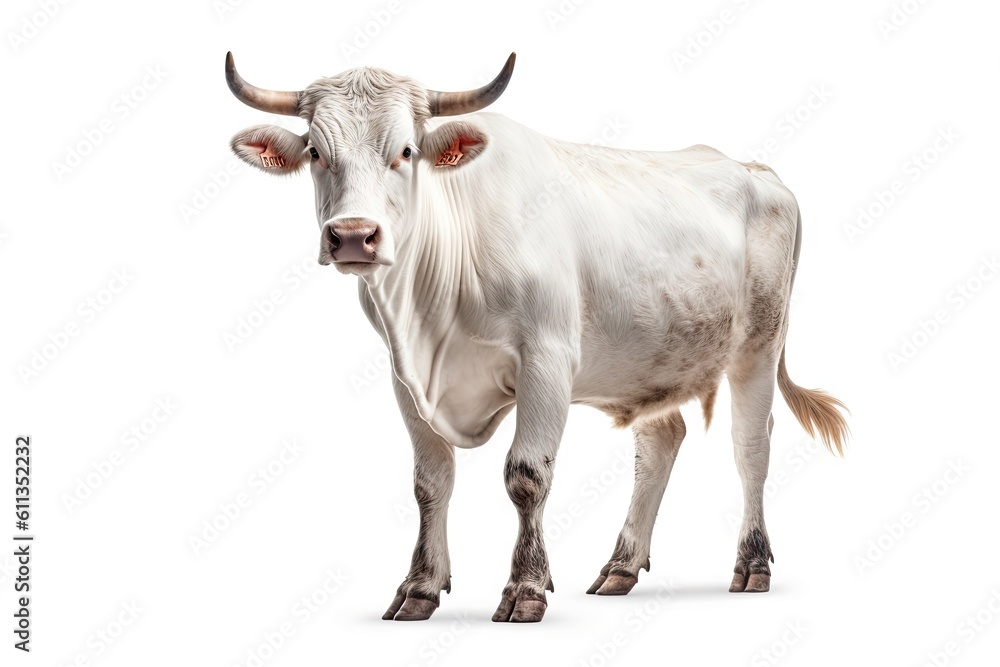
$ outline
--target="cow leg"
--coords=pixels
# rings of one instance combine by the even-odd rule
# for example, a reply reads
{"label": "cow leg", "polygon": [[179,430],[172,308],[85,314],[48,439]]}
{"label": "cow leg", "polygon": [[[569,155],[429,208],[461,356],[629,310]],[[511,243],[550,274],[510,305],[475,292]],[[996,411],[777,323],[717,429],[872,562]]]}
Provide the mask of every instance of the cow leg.
{"label": "cow leg", "polygon": [[646,422],[642,422],[633,427],[635,442],[635,483],[629,511],[610,560],[602,569],[599,576],[587,593],[602,595],[626,595],[637,582],[639,568],[650,569],[649,558],[651,538],[656,516],[679,448],[686,432],[684,421],[679,411],[674,410],[668,414]]}
{"label": "cow leg", "polygon": [[397,591],[394,599],[383,616],[383,620],[427,620],[438,607],[440,590],[450,591],[450,564],[446,533],[447,511],[454,484],[455,472],[455,458],[453,446],[431,430],[429,426],[417,414],[407,389],[394,377],[397,399],[411,438],[414,450],[414,491],[419,510],[420,523],[416,546],[413,552],[409,572]]}
{"label": "cow leg", "polygon": [[736,463],[742,482],[744,498],[744,512],[730,592],[765,592],[769,590],[770,580],[769,560],[774,561],[764,520],[763,507],[764,488],[768,470],[771,428],[773,424],[771,412],[777,363],[772,359],[762,360],[742,367],[729,375],[733,405],[733,421],[732,430]]}
{"label": "cow leg", "polygon": [[572,377],[572,363],[559,353],[541,354],[523,350],[516,386],[517,416],[514,440],[506,459],[504,474],[507,491],[518,513],[519,531],[513,553],[510,578],[502,593],[502,599],[492,618],[494,622],[536,622],[542,619],[547,605],[545,591],[554,591],[543,536],[542,516],[545,502],[551,486],[554,462],[567,417],[570,400]]}

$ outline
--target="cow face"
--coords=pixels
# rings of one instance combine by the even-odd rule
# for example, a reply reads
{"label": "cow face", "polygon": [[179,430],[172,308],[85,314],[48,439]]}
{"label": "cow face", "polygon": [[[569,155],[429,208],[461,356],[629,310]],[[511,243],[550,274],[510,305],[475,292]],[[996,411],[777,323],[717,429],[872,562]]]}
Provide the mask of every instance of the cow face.
{"label": "cow face", "polygon": [[375,68],[353,69],[335,77],[318,80],[301,92],[282,92],[259,89],[246,83],[237,73],[230,53],[226,63],[227,80],[235,96],[256,109],[302,117],[310,127],[301,137],[277,126],[261,125],[250,127],[234,136],[230,145],[237,156],[260,170],[273,174],[291,174],[309,166],[315,186],[316,213],[321,233],[319,263],[334,265],[339,271],[369,277],[392,266],[412,227],[407,223],[413,213],[419,160],[429,161],[432,166],[454,167],[470,162],[486,142],[471,125],[460,121],[449,123],[428,134],[423,125],[432,116],[470,113],[487,106],[501,95],[513,71],[514,53],[496,80],[477,90],[458,93],[443,93],[426,89],[412,80]]}

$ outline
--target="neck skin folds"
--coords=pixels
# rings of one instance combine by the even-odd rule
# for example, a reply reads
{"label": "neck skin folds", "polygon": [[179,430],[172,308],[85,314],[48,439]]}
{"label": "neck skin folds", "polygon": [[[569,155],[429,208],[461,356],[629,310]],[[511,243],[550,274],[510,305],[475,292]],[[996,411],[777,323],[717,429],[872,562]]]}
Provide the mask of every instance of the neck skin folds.
{"label": "neck skin folds", "polygon": [[461,173],[436,175],[422,174],[428,183],[421,188],[415,173],[409,210],[415,212],[400,231],[395,264],[363,278],[391,355],[396,375],[409,389],[419,414],[430,423],[436,407],[427,399],[436,395],[445,350],[452,335],[463,335],[464,324],[473,321],[476,313],[483,310],[482,293],[474,266],[474,218],[458,192],[468,192],[468,184],[462,183]]}

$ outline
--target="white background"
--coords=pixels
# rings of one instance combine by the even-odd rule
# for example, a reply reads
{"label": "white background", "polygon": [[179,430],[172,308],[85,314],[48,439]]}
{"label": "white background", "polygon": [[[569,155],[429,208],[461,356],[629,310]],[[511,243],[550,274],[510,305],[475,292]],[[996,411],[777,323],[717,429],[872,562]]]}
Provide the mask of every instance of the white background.
{"label": "white background", "polygon": [[[999,280],[988,263],[1000,249],[997,209],[998,7],[987,2],[909,2],[891,32],[892,1],[663,3],[596,0],[580,4],[401,1],[319,2],[49,3],[19,0],[4,4],[2,56],[4,214],[0,221],[2,343],[3,539],[10,546],[14,436],[30,432],[33,443],[32,654],[13,650],[13,546],[2,548],[2,659],[7,664],[177,665],[333,665],[878,664],[993,664],[1000,649],[996,400]],[[845,461],[815,449],[782,402],[776,405],[767,519],[776,558],[769,595],[728,594],[742,496],[731,453],[726,387],[707,435],[695,405],[684,408],[689,429],[653,535],[652,568],[627,598],[583,595],[612,551],[631,493],[631,436],[597,411],[573,408],[545,518],[556,591],[539,626],[496,625],[489,621],[507,577],[517,518],[502,484],[502,463],[513,432],[510,418],[487,446],[461,455],[450,520],[453,591],[428,623],[406,624],[379,620],[408,567],[417,526],[410,490],[411,452],[390,389],[382,346],[356,304],[356,280],[315,264],[318,244],[310,178],[272,179],[236,165],[227,140],[244,126],[269,121],[304,132],[298,119],[269,117],[238,103],[225,86],[222,60],[232,49],[244,77],[260,86],[291,90],[357,65],[379,65],[439,89],[469,89],[493,77],[511,50],[519,54],[513,81],[493,109],[558,138],[664,151],[705,142],[742,161],[757,156],[774,167],[801,202],[805,230],[788,345],[788,368],[798,384],[828,388],[851,407],[852,442]],[[225,340],[276,289],[283,301],[239,346]],[[260,492],[252,477],[292,439],[303,450]],[[243,492],[251,503],[212,540],[204,530]],[[150,421],[159,399],[179,406],[161,424]],[[294,631],[275,651],[264,642],[285,623]],[[306,619],[294,605],[312,595],[323,602]],[[105,292],[116,270],[129,276],[120,293]],[[134,427],[149,432],[133,449],[122,436]],[[322,592],[330,571],[343,581],[333,594]],[[860,208],[875,212],[854,234]],[[56,166],[86,152],[68,173]]]}

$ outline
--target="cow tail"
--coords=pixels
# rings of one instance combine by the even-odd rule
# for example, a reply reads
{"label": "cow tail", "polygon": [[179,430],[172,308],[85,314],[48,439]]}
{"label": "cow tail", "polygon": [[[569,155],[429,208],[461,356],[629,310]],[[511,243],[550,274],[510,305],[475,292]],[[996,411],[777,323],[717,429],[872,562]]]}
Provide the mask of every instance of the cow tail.
{"label": "cow tail", "polygon": [[849,434],[849,429],[841,410],[846,410],[846,406],[838,399],[822,390],[804,388],[797,385],[790,379],[785,362],[785,354],[783,347],[778,367],[777,383],[784,400],[800,424],[811,437],[818,436],[832,453],[842,456]]}
{"label": "cow tail", "polygon": [[[849,429],[841,410],[847,411],[846,406],[838,399],[823,390],[803,388],[792,382],[787,371],[785,360],[785,350],[783,345],[777,372],[777,384],[786,403],[800,424],[811,437],[819,436],[830,452],[842,456],[849,434]],[[792,278],[794,283],[794,271],[798,265],[802,231],[801,222],[801,212],[798,216],[793,259],[794,263]]]}

